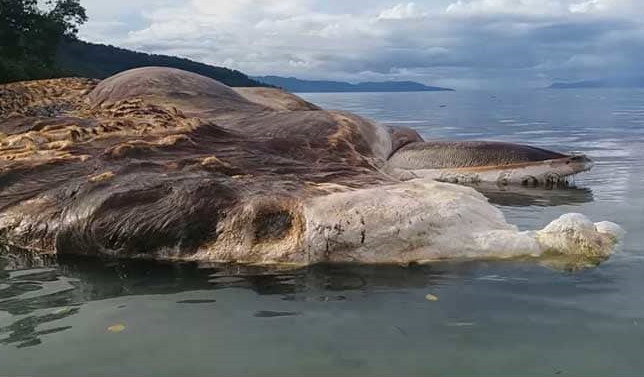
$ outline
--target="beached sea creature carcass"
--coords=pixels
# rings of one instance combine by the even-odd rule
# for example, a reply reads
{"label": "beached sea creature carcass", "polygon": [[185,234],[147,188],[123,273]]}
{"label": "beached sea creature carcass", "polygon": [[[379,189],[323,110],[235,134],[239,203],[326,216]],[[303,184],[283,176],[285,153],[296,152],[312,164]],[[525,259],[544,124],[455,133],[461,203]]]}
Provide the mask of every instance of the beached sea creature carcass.
{"label": "beached sea creature carcass", "polygon": [[324,110],[291,94],[272,88],[231,88],[203,76],[170,68],[148,67],[123,72],[100,82],[86,79],[62,79],[15,83],[0,87],[0,243],[43,253],[95,255],[252,263],[280,263],[309,264],[323,262],[406,263],[441,259],[535,257],[554,254],[603,259],[609,255],[620,235],[619,228],[611,223],[594,224],[581,215],[565,215],[541,231],[523,232],[506,222],[501,212],[474,189],[438,181],[459,182],[491,181],[500,184],[553,182],[590,168],[593,163],[584,156],[571,156],[522,145],[487,142],[428,142],[411,129],[385,127],[350,113]]}

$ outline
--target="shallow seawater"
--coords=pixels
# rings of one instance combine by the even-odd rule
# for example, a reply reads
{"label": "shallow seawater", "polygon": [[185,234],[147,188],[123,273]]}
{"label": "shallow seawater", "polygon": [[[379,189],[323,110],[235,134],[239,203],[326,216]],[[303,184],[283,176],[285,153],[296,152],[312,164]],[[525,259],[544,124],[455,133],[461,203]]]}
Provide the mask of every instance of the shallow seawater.
{"label": "shallow seawater", "polygon": [[[66,258],[50,261],[29,261],[0,257],[0,375],[43,375],[91,376],[136,375],[164,376],[185,375],[262,376],[347,375],[394,376],[446,374],[463,376],[476,375],[639,375],[644,368],[644,295],[640,294],[644,279],[644,90],[547,90],[520,92],[482,92],[303,94],[306,99],[328,108],[345,109],[385,123],[417,128],[427,139],[482,139],[521,142],[562,151],[582,151],[596,160],[595,169],[576,178],[574,189],[480,188],[511,222],[525,229],[539,228],[565,212],[582,212],[596,221],[613,220],[629,231],[620,250],[600,267],[573,272],[559,271],[526,262],[478,262],[440,263],[428,266],[318,266],[290,271],[225,265],[204,265]],[[428,293],[439,298],[433,302],[425,298]]]}

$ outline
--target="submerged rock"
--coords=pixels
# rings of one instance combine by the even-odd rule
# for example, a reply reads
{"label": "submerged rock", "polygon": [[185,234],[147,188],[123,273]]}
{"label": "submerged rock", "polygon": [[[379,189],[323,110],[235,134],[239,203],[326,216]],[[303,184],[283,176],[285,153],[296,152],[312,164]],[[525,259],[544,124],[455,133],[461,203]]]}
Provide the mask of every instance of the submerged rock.
{"label": "submerged rock", "polygon": [[485,170],[496,182],[499,174],[518,178],[517,167],[539,169],[540,174],[572,174],[588,167],[586,160],[524,146],[488,143],[425,143],[414,130],[389,129],[349,113],[323,110],[291,94],[271,88],[231,88],[207,78],[180,70],[150,67],[127,71],[100,82],[81,79],[48,80],[0,86],[0,237],[5,244],[42,253],[75,254],[233,262],[310,264],[324,262],[404,263],[460,258],[508,258],[556,253],[607,257],[620,236],[617,226],[606,223],[593,224],[577,215],[560,219],[538,232],[518,232],[486,198],[471,188],[433,181],[431,172],[467,175]]}

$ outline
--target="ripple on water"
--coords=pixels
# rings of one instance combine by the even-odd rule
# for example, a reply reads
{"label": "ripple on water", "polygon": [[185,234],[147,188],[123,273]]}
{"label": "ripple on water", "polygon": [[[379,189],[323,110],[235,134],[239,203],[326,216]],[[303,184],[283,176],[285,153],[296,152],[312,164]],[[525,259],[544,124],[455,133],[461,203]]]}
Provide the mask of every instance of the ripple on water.
{"label": "ripple on water", "polygon": [[34,270],[12,271],[4,281],[5,288],[0,291],[0,311],[8,314],[0,318],[0,344],[11,345],[21,348],[40,345],[42,336],[64,331],[70,329],[72,326],[56,326],[57,321],[74,315],[80,311],[77,294],[77,285],[75,280],[62,277],[56,269],[36,269]]}
{"label": "ripple on water", "polygon": [[562,131],[553,130],[549,130],[545,129],[547,130],[529,130],[516,132],[519,134],[534,135],[552,134],[561,132]]}

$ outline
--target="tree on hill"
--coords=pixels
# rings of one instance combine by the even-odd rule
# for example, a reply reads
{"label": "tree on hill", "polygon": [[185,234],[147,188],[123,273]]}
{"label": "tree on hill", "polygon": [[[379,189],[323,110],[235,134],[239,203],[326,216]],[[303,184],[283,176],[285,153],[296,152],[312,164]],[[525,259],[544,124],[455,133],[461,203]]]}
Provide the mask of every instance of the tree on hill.
{"label": "tree on hill", "polygon": [[55,60],[58,47],[62,40],[74,38],[78,31],[78,27],[87,20],[85,10],[80,4],[78,0],[47,0],[39,4],[39,0],[0,0],[0,83],[16,81],[53,77],[58,73]]}
{"label": "tree on hill", "polygon": [[122,71],[143,66],[160,66],[178,68],[210,77],[230,86],[271,86],[259,82],[238,71],[209,65],[178,57],[142,53],[111,46],[85,42],[76,38],[78,27],[88,20],[85,11],[78,0],[0,0],[0,84],[9,82],[50,78],[66,76],[78,76],[102,79]]}

